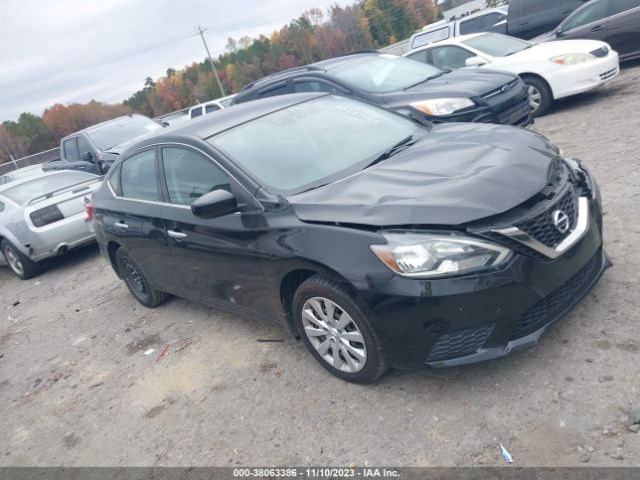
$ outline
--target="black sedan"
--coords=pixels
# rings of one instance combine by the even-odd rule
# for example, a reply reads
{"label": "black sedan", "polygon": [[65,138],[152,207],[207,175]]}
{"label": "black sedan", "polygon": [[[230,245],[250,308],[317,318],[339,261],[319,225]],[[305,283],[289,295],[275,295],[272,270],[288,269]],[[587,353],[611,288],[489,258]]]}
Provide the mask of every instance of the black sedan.
{"label": "black sedan", "polygon": [[625,61],[640,58],[640,0],[592,0],[579,8],[566,18],[554,31],[536,38],[536,42],[570,39],[589,39],[605,41],[610,44],[611,48],[617,51],[620,57],[620,61]]}
{"label": "black sedan", "polygon": [[243,313],[280,321],[301,338],[317,361],[337,377],[356,382],[374,382],[388,367],[419,368],[458,365],[494,358],[533,344],[592,288],[609,264],[602,247],[601,201],[595,181],[580,163],[564,156],[542,136],[519,128],[479,124],[444,124],[425,126],[397,113],[348,98],[323,94],[296,94],[257,101],[157,133],[122,154],[93,198],[94,226],[100,249],[137,300],[147,307],[157,306],[173,294]]}
{"label": "black sedan", "polygon": [[262,98],[290,93],[313,92],[325,92],[350,96],[394,110],[416,119],[438,122],[479,122],[526,126],[533,124],[526,85],[518,76],[510,73],[484,70],[442,70],[431,65],[417,64],[406,58],[375,52],[348,55],[289,70],[272,75],[247,86],[234,98],[233,103],[238,104]]}

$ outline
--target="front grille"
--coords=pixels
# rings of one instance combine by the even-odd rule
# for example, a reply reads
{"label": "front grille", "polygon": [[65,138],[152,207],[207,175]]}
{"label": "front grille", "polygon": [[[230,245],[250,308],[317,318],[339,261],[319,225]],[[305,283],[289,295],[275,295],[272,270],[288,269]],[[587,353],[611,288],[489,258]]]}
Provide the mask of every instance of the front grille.
{"label": "front grille", "polygon": [[[548,247],[555,247],[575,228],[577,219],[576,196],[572,185],[560,198],[557,202],[543,212],[521,223],[514,225]],[[570,224],[569,229],[566,233],[562,233],[555,227],[552,216],[555,210],[562,210],[569,218]]]}
{"label": "front grille", "polygon": [[438,340],[430,352],[427,362],[433,362],[462,357],[474,354],[484,345],[495,327],[495,323],[469,329],[442,335]]}
{"label": "front grille", "polygon": [[617,67],[601,74],[600,75],[601,80],[606,80],[616,75],[618,71],[618,69]]}
{"label": "front grille", "polygon": [[590,54],[598,58],[602,58],[607,56],[609,52],[609,48],[607,46],[603,46],[603,47],[597,49],[590,52]]}
{"label": "front grille", "polygon": [[531,109],[529,99],[525,98],[514,105],[503,110],[498,112],[498,121],[502,124],[510,125],[520,123],[529,116]]}
{"label": "front grille", "polygon": [[594,257],[571,278],[556,290],[540,301],[530,307],[520,320],[511,335],[511,340],[523,337],[543,327],[554,320],[567,308],[583,295],[597,272],[601,256],[599,251]]}

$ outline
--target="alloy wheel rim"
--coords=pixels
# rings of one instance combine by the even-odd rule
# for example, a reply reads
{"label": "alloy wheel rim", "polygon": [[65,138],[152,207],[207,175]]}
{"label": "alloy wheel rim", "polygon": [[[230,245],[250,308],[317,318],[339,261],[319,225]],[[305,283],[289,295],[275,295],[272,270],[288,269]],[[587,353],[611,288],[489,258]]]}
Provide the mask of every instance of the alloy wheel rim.
{"label": "alloy wheel rim", "polygon": [[16,274],[21,275],[24,273],[24,268],[18,256],[11,247],[7,246],[4,250],[5,257],[9,266]]}
{"label": "alloy wheel rim", "polygon": [[123,263],[125,267],[126,272],[126,276],[133,288],[142,295],[146,295],[147,293],[145,285],[142,279],[141,273],[135,264],[128,259],[125,258]]}
{"label": "alloy wheel rim", "polygon": [[367,350],[363,335],[355,321],[346,311],[333,301],[323,297],[312,297],[305,302],[302,308],[302,321],[305,334],[313,347],[326,363],[339,370],[346,373],[356,373],[364,368],[367,358]]}
{"label": "alloy wheel rim", "polygon": [[530,105],[534,113],[539,109],[542,102],[542,96],[540,92],[536,87],[529,85],[528,87],[529,99]]}

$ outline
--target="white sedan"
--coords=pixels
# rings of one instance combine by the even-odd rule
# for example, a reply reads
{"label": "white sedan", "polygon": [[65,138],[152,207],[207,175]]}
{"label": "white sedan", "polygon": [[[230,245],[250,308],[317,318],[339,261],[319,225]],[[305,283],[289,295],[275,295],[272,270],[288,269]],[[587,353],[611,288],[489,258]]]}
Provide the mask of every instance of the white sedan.
{"label": "white sedan", "polygon": [[469,68],[488,68],[512,72],[521,76],[529,88],[533,116],[543,115],[555,100],[588,91],[599,87],[619,74],[619,62],[618,53],[610,48],[605,42],[590,40],[577,40],[555,41],[539,44],[535,44],[515,38],[495,33],[481,33],[457,37],[428,45],[405,54],[406,57],[444,69]]}

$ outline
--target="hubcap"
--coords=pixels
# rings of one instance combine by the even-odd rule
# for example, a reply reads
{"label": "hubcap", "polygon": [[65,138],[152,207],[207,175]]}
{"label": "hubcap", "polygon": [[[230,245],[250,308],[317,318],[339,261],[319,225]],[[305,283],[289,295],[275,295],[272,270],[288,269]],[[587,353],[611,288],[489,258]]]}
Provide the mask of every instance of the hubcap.
{"label": "hubcap", "polygon": [[338,370],[348,373],[355,373],[363,369],[366,363],[367,352],[362,333],[350,315],[334,302],[322,297],[312,297],[305,302],[302,309],[302,321],[305,333],[310,342],[315,349],[326,362]]}
{"label": "hubcap", "polygon": [[21,275],[25,272],[22,264],[18,256],[14,250],[10,246],[6,246],[4,250],[5,259],[10,267],[16,274]]}
{"label": "hubcap", "polygon": [[531,108],[534,113],[539,109],[542,102],[542,96],[539,90],[533,86],[529,85],[528,87],[529,99]]}
{"label": "hubcap", "polygon": [[143,280],[142,279],[141,273],[135,264],[127,258],[124,258],[123,261],[125,268],[126,273],[126,277],[129,281],[130,285],[138,292],[143,295],[147,294],[146,288]]}

